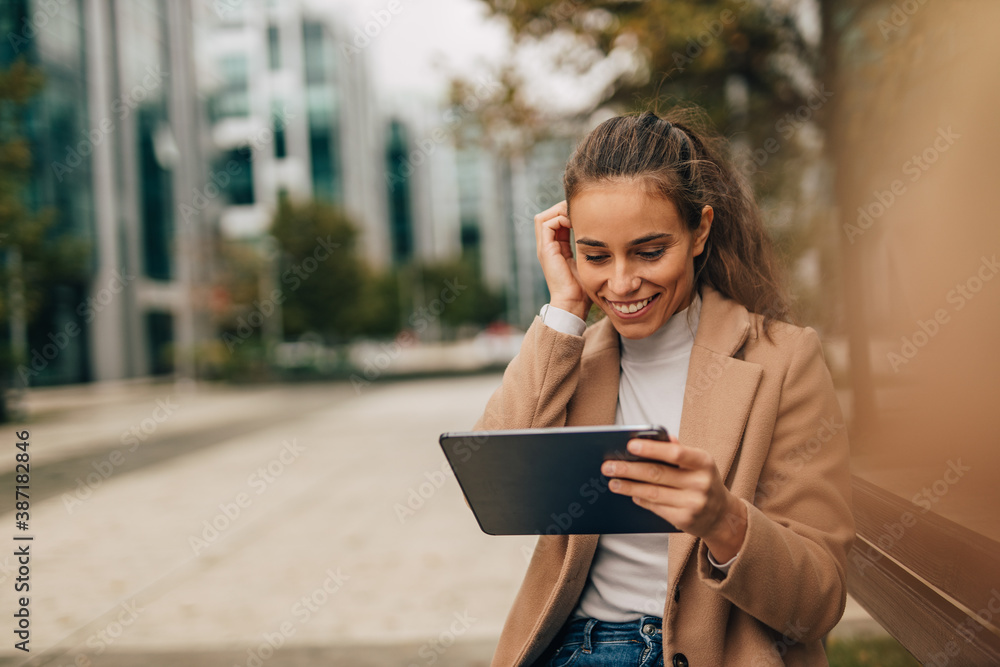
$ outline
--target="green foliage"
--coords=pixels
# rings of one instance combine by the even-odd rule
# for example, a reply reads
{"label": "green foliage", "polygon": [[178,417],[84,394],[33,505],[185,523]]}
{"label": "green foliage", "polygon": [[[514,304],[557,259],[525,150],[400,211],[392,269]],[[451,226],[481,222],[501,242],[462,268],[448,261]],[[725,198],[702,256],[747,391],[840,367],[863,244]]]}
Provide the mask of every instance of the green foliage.
{"label": "green foliage", "polygon": [[369,337],[380,338],[390,338],[400,331],[401,293],[399,272],[395,270],[378,273],[365,266],[362,293],[357,310],[359,329],[358,333]]}
{"label": "green foliage", "polygon": [[[346,343],[359,338],[390,338],[407,328],[425,340],[456,337],[466,325],[477,329],[503,316],[504,298],[486,288],[474,263],[467,258],[389,268],[383,272],[371,268],[358,254],[356,246],[358,231],[340,209],[319,201],[295,202],[285,199],[280,203],[270,231],[277,242],[279,268],[274,287],[282,292],[283,340],[290,341],[319,336],[328,346]],[[260,326],[247,326],[248,315],[269,297],[260,293],[262,278],[273,267],[254,244],[227,242],[220,247],[218,288],[226,295],[227,308],[218,314],[217,326],[223,346],[203,351],[204,362],[224,376],[238,376],[261,362],[258,348],[263,344]]]}
{"label": "green foliage", "polygon": [[827,656],[831,667],[918,667],[920,663],[895,640],[889,637],[883,638],[863,638],[844,640],[831,640],[827,646]]}
{"label": "green foliage", "polygon": [[[8,380],[10,369],[23,360],[16,359],[6,335],[13,315],[10,295],[19,292],[23,298],[21,316],[25,325],[30,325],[44,308],[48,297],[54,293],[56,286],[82,282],[88,270],[89,245],[69,235],[58,233],[56,212],[52,208],[34,209],[29,203],[34,164],[30,141],[24,129],[28,106],[43,87],[45,78],[39,69],[29,64],[22,57],[0,72],[0,268],[0,325],[3,343],[0,353],[0,391]],[[0,420],[4,408],[0,404]]]}
{"label": "green foliage", "polygon": [[320,334],[329,342],[344,342],[363,330],[364,324],[359,317],[358,309],[361,303],[366,274],[361,259],[356,252],[357,229],[339,209],[320,201],[301,203],[282,199],[270,232],[278,242],[282,254],[281,273],[278,288],[284,292],[283,316],[285,336],[294,338],[308,332]]}
{"label": "green foliage", "polygon": [[[456,334],[459,327],[466,324],[484,326],[501,317],[504,311],[504,300],[502,296],[494,293],[484,284],[475,265],[463,258],[448,261],[412,266],[406,270],[412,276],[418,276],[422,291],[419,295],[411,288],[405,296],[406,302],[412,305],[406,325],[421,333],[421,322],[438,322],[445,336],[450,338]],[[415,280],[406,284],[411,285],[417,284]]]}
{"label": "green foliage", "polygon": [[[735,131],[747,134],[751,144],[757,146],[774,133],[775,120],[800,107],[810,96],[795,80],[803,71],[818,71],[819,46],[809,43],[797,26],[793,8],[781,9],[748,0],[658,0],[617,2],[548,0],[483,0],[492,14],[506,18],[518,43],[543,41],[555,33],[572,33],[579,39],[556,56],[553,62],[540,64],[559,73],[584,77],[614,50],[635,49],[644,62],[638,71],[621,75],[598,102],[626,109],[643,109],[681,102],[694,103],[707,110],[714,124],[727,134]],[[518,126],[530,125],[531,118],[547,110],[527,110],[517,89],[521,82],[508,72],[501,80],[511,91],[501,97]],[[726,98],[727,84],[734,75],[746,83],[748,95],[746,117],[736,117]]]}

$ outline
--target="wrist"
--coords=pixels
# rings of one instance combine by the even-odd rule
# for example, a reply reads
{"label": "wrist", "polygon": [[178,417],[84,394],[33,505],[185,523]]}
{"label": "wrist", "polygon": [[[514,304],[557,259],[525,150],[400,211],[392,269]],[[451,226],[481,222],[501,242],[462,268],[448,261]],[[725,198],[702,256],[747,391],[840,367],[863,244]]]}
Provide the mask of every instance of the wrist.
{"label": "wrist", "polygon": [[561,299],[554,299],[550,301],[550,306],[562,309],[578,317],[583,320],[586,320],[589,310],[589,303],[577,301],[572,301]]}
{"label": "wrist", "polygon": [[746,506],[735,496],[729,493],[725,514],[720,518],[716,530],[702,538],[715,560],[720,563],[725,563],[738,554],[744,543],[747,523],[747,513]]}

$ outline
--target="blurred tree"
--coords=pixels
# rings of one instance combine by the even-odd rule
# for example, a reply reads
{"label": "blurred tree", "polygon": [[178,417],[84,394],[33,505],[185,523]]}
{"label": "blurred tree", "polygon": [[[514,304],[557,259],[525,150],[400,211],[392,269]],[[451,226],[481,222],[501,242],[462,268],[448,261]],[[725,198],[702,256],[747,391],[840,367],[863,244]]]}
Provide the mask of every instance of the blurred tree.
{"label": "blurred tree", "polygon": [[270,231],[277,241],[282,255],[282,264],[277,287],[284,295],[283,311],[284,333],[285,337],[296,337],[308,332],[320,334],[330,343],[343,342],[364,331],[366,323],[359,313],[368,272],[356,251],[357,229],[341,210],[321,201],[299,203],[287,198],[282,197]]}
{"label": "blurred tree", "polygon": [[454,338],[461,325],[485,326],[502,317],[505,309],[502,295],[496,294],[485,285],[474,263],[467,258],[458,258],[448,261],[420,264],[409,269],[410,273],[420,275],[421,295],[416,295],[411,288],[405,298],[412,306],[406,325],[420,335],[425,330],[436,330],[439,325],[444,338]]}
{"label": "blurred tree", "polygon": [[57,229],[55,212],[51,209],[34,207],[30,204],[30,184],[33,171],[32,146],[24,128],[27,109],[44,85],[43,73],[22,58],[0,71],[0,252],[4,268],[0,273],[0,321],[2,325],[0,357],[0,421],[7,419],[6,390],[10,385],[27,386],[28,377],[19,378],[15,370],[27,362],[27,328],[44,308],[56,285],[81,282],[87,274],[88,245]]}
{"label": "blurred tree", "polygon": [[[497,101],[484,116],[495,124],[508,120],[515,127],[543,133],[554,116],[575,112],[585,116],[602,104],[625,109],[643,109],[659,104],[660,100],[693,102],[707,111],[713,123],[725,134],[744,133],[752,146],[762,145],[766,139],[776,136],[775,121],[800,111],[802,104],[814,103],[820,81],[816,75],[820,66],[819,16],[807,17],[803,2],[759,2],[747,0],[483,0],[492,15],[507,19],[516,45],[510,60],[502,64],[498,79],[504,93],[490,96]],[[552,95],[552,89],[529,79],[539,71],[550,79],[580,82],[575,108]],[[457,101],[477,94],[477,83],[455,79]],[[518,63],[518,53],[529,48],[533,56],[528,69]]]}
{"label": "blurred tree", "polygon": [[354,334],[380,338],[393,337],[400,329],[400,318],[401,300],[399,271],[395,267],[385,272],[378,273],[365,266],[363,274],[362,293],[357,309],[357,320],[359,327]]}

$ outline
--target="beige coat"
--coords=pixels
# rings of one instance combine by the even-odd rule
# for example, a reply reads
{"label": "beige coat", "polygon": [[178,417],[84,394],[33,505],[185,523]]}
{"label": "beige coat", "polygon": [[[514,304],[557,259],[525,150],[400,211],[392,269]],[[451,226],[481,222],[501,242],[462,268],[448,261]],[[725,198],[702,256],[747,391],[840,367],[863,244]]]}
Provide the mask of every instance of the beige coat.
{"label": "beige coat", "polygon": [[[748,519],[744,545],[726,577],[710,566],[704,542],[684,532],[670,535],[663,628],[664,664],[712,667],[720,665],[827,665],[821,639],[842,616],[846,599],[845,562],[855,532],[850,503],[847,432],[816,331],[776,322],[770,343],[757,329],[761,318],[708,287],[702,287],[702,311],[691,355],[678,438],[684,444],[709,450],[728,488],[747,505]],[[582,337],[555,331],[536,317],[474,430],[614,424],[619,386],[619,336],[607,317],[588,327]],[[504,626],[491,666],[529,665],[541,654],[569,616],[586,582],[599,535],[542,535],[538,540],[529,566]],[[665,582],[650,582],[651,591]]]}

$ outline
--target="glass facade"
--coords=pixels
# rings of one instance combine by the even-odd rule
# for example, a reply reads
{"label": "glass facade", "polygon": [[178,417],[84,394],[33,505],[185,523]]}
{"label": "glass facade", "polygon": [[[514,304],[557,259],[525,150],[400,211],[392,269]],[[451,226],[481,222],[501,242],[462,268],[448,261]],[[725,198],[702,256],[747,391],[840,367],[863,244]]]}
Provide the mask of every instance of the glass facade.
{"label": "glass facade", "polygon": [[[49,248],[64,247],[75,257],[82,257],[82,266],[54,266],[41,257],[25,256],[21,248],[14,248],[8,240],[0,239],[0,266],[7,268],[20,264],[20,278],[25,286],[23,311],[16,315],[7,290],[0,299],[6,305],[0,333],[3,349],[12,349],[16,319],[23,321],[24,359],[13,359],[10,369],[16,386],[39,386],[88,381],[91,377],[86,320],[87,279],[95,267],[96,250],[91,182],[93,147],[107,136],[88,119],[82,3],[78,0],[62,3],[58,12],[39,13],[43,8],[26,0],[11,0],[0,4],[0,69],[5,70],[20,59],[40,71],[44,79],[43,87],[19,117],[20,137],[27,141],[32,160],[24,179],[9,196],[19,197],[28,215],[48,220],[44,244]],[[0,143],[17,138],[10,134],[16,126],[6,123],[0,131]],[[13,171],[0,175],[0,180],[18,179]],[[36,18],[45,16],[45,29],[39,29]],[[17,220],[4,220],[9,224],[18,224]]]}
{"label": "glass facade", "polygon": [[386,165],[389,208],[389,227],[392,246],[392,259],[395,264],[404,263],[411,259],[414,253],[413,232],[413,219],[411,203],[411,177],[413,170],[408,161],[409,149],[405,126],[399,120],[392,120],[389,125],[386,158]]}
{"label": "glass facade", "polygon": [[222,80],[218,90],[211,101],[211,120],[215,122],[231,117],[249,117],[250,109],[248,78],[248,61],[246,56],[242,54],[229,54],[219,59],[218,68]]}
{"label": "glass facade", "polygon": [[340,165],[339,112],[334,85],[335,64],[333,60],[335,51],[327,41],[328,37],[323,24],[306,20],[303,24],[303,38],[304,72],[310,158],[310,172],[314,197],[338,205],[343,199]]}

